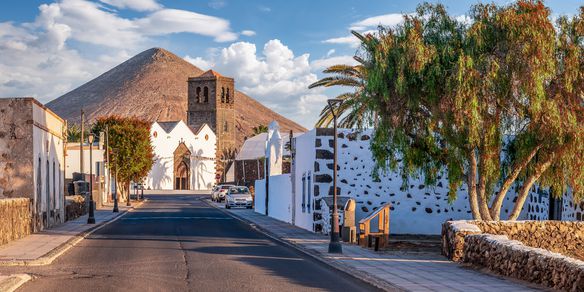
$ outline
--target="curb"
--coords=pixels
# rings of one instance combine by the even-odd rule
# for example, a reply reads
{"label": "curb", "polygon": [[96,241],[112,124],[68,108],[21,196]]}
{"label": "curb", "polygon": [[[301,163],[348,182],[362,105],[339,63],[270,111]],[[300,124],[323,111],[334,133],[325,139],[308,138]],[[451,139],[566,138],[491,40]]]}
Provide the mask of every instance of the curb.
{"label": "curb", "polygon": [[33,278],[30,275],[26,274],[15,274],[9,276],[5,279],[1,281],[0,282],[0,291],[10,292],[14,291],[27,282]]}
{"label": "curb", "polygon": [[277,235],[249,220],[239,216],[233,213],[218,207],[212,204],[205,199],[201,200],[208,205],[220,211],[229,216],[246,224],[267,237],[281,244],[294,249],[332,268],[358,280],[365,282],[379,289],[386,291],[408,291],[376,277],[352,268],[341,265],[335,261],[321,257],[319,253],[308,249],[296,243],[279,238]]}
{"label": "curb", "polygon": [[[0,266],[42,266],[51,264],[54,260],[63,254],[87,237],[93,233],[118,220],[136,208],[147,202],[147,198],[127,210],[121,212],[110,220],[101,222],[90,228],[79,233],[60,245],[48,252],[44,255],[36,259],[28,260],[0,260]],[[0,291],[4,291],[0,287]]]}

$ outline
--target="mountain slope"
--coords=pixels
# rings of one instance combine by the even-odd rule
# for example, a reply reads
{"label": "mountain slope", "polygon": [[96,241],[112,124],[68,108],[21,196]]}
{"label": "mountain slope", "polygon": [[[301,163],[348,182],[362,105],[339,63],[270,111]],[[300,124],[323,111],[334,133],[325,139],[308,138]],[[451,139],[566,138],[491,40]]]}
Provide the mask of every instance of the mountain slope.
{"label": "mountain slope", "polygon": [[[160,48],[152,48],[141,53],[124,62],[103,74],[66,94],[48,103],[48,107],[62,117],[70,122],[79,122],[81,108],[85,111],[88,120],[92,121],[98,117],[110,115],[135,116],[152,121],[169,121],[182,119],[186,121],[187,101],[187,78],[200,75],[203,71],[170,52]],[[253,134],[252,128],[260,124],[267,125],[273,120],[277,120],[281,127],[282,131],[292,130],[296,132],[305,131],[303,127],[292,121],[274,112],[257,101],[241,92],[237,91],[235,104],[236,114],[237,139],[240,145],[246,136]]]}

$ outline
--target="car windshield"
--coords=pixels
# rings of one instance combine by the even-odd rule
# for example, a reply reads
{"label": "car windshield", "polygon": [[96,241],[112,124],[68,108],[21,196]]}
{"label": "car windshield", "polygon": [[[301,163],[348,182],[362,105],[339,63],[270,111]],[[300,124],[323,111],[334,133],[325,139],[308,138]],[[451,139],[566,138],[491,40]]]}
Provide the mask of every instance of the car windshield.
{"label": "car windshield", "polygon": [[232,187],[229,192],[232,194],[245,194],[249,193],[249,191],[247,187]]}
{"label": "car windshield", "polygon": [[229,189],[233,186],[223,185],[225,186],[221,186],[221,189]]}

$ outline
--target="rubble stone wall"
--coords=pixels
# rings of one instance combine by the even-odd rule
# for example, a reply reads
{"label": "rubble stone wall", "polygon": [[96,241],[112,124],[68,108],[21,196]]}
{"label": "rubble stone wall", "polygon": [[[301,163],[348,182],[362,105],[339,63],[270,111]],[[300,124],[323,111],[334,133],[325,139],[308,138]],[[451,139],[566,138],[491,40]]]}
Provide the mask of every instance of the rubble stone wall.
{"label": "rubble stone wall", "polygon": [[67,221],[73,220],[87,213],[87,206],[84,197],[79,195],[74,195],[76,196],[66,196],[65,219]]}
{"label": "rubble stone wall", "polygon": [[[584,262],[570,258],[558,253],[551,252],[545,249],[530,247],[517,240],[510,239],[505,235],[479,234],[465,235],[464,254],[464,262],[470,263],[488,268],[492,271],[502,275],[524,280],[561,291],[584,291]],[[541,241],[545,241],[544,237],[537,236]]]}
{"label": "rubble stone wall", "polygon": [[10,199],[0,199],[0,245],[2,245],[30,234],[32,231],[32,223],[31,200],[28,198],[12,198]]}

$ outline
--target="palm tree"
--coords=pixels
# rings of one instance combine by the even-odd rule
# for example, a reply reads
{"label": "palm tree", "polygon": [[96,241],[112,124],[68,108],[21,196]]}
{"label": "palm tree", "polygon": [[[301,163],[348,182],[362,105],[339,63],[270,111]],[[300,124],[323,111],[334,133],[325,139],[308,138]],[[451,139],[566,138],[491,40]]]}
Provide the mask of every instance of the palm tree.
{"label": "palm tree", "polygon": [[[333,65],[324,70],[323,73],[335,75],[323,78],[309,86],[309,89],[320,87],[345,86],[354,88],[353,92],[347,92],[335,97],[344,101],[339,110],[340,119],[339,126],[344,128],[363,127],[370,123],[372,120],[375,125],[377,120],[375,112],[370,109],[365,92],[365,81],[367,77],[366,67],[363,60],[359,58],[354,58],[360,63],[357,65]],[[315,127],[329,127],[332,123],[333,117],[327,105],[321,112]],[[352,33],[361,40],[367,38],[356,32]]]}
{"label": "palm tree", "polygon": [[257,135],[261,133],[267,133],[268,131],[268,127],[264,125],[261,124],[257,126],[252,128],[254,135]]}

